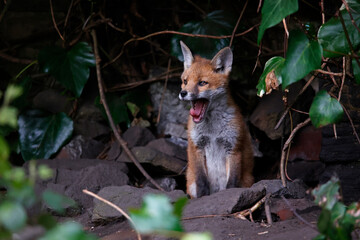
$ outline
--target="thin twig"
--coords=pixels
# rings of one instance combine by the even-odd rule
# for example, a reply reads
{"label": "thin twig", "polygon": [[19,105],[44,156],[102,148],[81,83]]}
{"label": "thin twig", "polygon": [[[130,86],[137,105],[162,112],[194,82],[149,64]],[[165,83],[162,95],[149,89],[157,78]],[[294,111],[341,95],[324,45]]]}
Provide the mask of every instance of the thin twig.
{"label": "thin twig", "polygon": [[266,217],[267,219],[267,223],[270,225],[272,225],[272,220],[270,208],[269,199],[267,199],[264,204]]}
{"label": "thin twig", "polygon": [[66,16],[64,24],[64,30],[66,28],[69,18],[72,8],[74,4],[74,0],[71,0],[71,2]]}
{"label": "thin twig", "polygon": [[333,126],[334,138],[337,139],[338,138],[337,135],[336,125],[334,122]]}
{"label": "thin twig", "polygon": [[53,9],[52,0],[49,0],[50,4],[50,9],[53,23],[56,30],[61,39],[64,41],[64,38],[60,32],[60,31],[57,25],[54,14]]}
{"label": "thin twig", "polygon": [[99,13],[100,17],[105,20],[105,19],[108,20],[107,24],[112,28],[117,31],[121,32],[125,32],[127,30],[119,28],[112,24],[111,20],[112,21],[113,20],[105,18],[105,16],[101,13]]}
{"label": "thin twig", "polygon": [[257,13],[259,13],[261,8],[262,2],[262,0],[259,0],[258,8],[257,9]]}
{"label": "thin twig", "polygon": [[167,88],[167,84],[169,76],[169,72],[171,64],[171,58],[169,58],[168,62],[166,78],[165,81],[162,94],[159,107],[157,120],[157,124],[159,124],[160,120],[162,106],[165,95],[166,90]]}
{"label": "thin twig", "polygon": [[346,74],[346,59],[347,58],[343,57],[343,70],[341,83],[339,91],[337,100],[340,102],[342,92],[345,80]]}
{"label": "thin twig", "polygon": [[206,12],[200,8],[200,7],[190,0],[186,0],[186,1],[200,12],[203,16],[204,18],[206,16]]}
{"label": "thin twig", "polygon": [[322,24],[326,23],[325,22],[325,15],[324,8],[324,4],[323,0],[321,0],[320,4],[321,10],[322,20]]}
{"label": "thin twig", "polygon": [[281,196],[284,201],[288,206],[295,216],[305,224],[317,232],[318,232],[318,229],[310,223],[307,221],[296,212],[296,211],[291,205],[287,199],[283,196]]}
{"label": "thin twig", "polygon": [[0,58],[2,58],[10,62],[24,64],[29,64],[33,62],[35,60],[26,59],[22,59],[11,56],[2,52],[0,52]]}
{"label": "thin twig", "polygon": [[245,4],[242,10],[235,26],[233,30],[231,39],[229,45],[230,48],[232,45],[235,34],[241,20],[247,6],[248,2],[248,0],[246,0]]}
{"label": "thin twig", "polygon": [[[191,37],[209,38],[212,39],[220,39],[231,38],[232,36],[233,35],[217,36],[211,35],[197,34],[193,34],[175,31],[170,30],[167,30],[163,31],[152,33],[143,37],[134,38],[130,39],[124,43],[120,52],[115,58],[105,64],[104,64],[103,68],[115,62],[116,61],[123,55],[125,46],[132,42],[144,40],[154,36],[165,34],[174,34]],[[254,29],[258,26],[258,24],[241,33],[235,34],[236,37],[245,35]]]}
{"label": "thin twig", "polygon": [[289,32],[287,27],[286,20],[284,17],[282,21],[283,22],[284,28],[287,38],[289,38]]}
{"label": "thin twig", "polygon": [[355,27],[360,34],[360,30],[352,15],[351,11],[348,4],[346,0],[342,0],[343,3],[346,9],[349,14],[351,21],[353,25],[354,27],[355,25]]}
{"label": "thin twig", "polygon": [[306,125],[311,121],[310,118],[308,118],[303,122],[298,124],[292,131],[290,135],[284,145],[282,151],[280,162],[280,173],[283,186],[286,187],[285,167],[285,160],[286,150],[294,137],[297,131]]}
{"label": "thin twig", "polygon": [[[333,83],[337,88],[338,86],[338,85],[333,75],[330,75],[330,77]],[[327,69],[330,73],[331,70],[327,65]]]}
{"label": "thin twig", "polygon": [[[123,210],[122,209],[111,202],[101,197],[94,193],[87,190],[88,189],[84,189],[81,191],[86,194],[91,196],[103,202],[116,210],[122,214],[127,220],[133,224],[133,226],[135,225],[133,221],[129,215]],[[141,237],[139,233],[137,231],[137,236],[138,240],[141,240]]]}
{"label": "thin twig", "polygon": [[[314,74],[307,82],[296,97],[294,101],[291,103],[289,105],[285,110],[280,118],[278,122],[274,128],[275,130],[279,128],[284,119],[291,107],[292,107],[293,103],[295,103],[297,98],[303,93],[316,77],[318,73],[316,71]],[[327,63],[326,62],[321,65],[321,69],[323,69]]]}
{"label": "thin twig", "polygon": [[351,52],[359,67],[360,67],[360,62],[358,58],[360,57],[355,53],[355,52],[350,39],[345,23],[343,18],[342,15],[341,11],[339,11],[339,15],[340,21],[342,25],[346,38],[347,41]]}
{"label": "thin twig", "polygon": [[357,133],[351,117],[349,113],[346,108],[345,108],[343,104],[340,103],[343,109],[349,120],[353,130],[353,133],[356,137],[359,144],[360,144],[360,139],[358,134]]}
{"label": "thin twig", "polygon": [[94,48],[94,52],[96,59],[96,70],[99,90],[100,98],[104,108],[110,124],[116,138],[120,145],[132,161],[145,177],[157,188],[162,191],[165,191],[159,185],[145,170],[141,165],[127,146],[127,142],[123,140],[117,130],[114,122],[111,115],[110,110],[107,104],[104,92],[102,79],[101,77],[100,62],[101,60],[99,55],[97,42],[96,31],[92,29],[91,34],[91,35],[93,39]]}
{"label": "thin twig", "polygon": [[316,70],[315,71],[315,72],[324,74],[332,76],[339,76],[339,77],[343,76],[343,73],[336,73],[328,71],[322,70],[323,69],[318,69]]}
{"label": "thin twig", "polygon": [[[286,156],[285,165],[284,169],[286,178],[290,181],[293,181],[289,176],[287,172],[287,168],[288,162],[289,157],[291,148],[291,142],[290,142],[288,147]],[[292,133],[293,130],[293,120],[292,115],[290,110],[289,112],[290,124],[290,129]]]}

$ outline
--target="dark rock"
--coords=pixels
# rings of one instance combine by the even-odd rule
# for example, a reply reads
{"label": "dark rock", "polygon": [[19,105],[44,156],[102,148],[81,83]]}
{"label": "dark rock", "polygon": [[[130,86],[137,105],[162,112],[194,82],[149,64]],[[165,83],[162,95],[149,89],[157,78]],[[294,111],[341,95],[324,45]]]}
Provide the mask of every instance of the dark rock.
{"label": "dark rock", "polygon": [[[99,196],[113,203],[118,206],[127,213],[130,208],[139,208],[141,205],[143,197],[147,194],[165,194],[170,198],[171,202],[175,202],[178,198],[186,196],[184,192],[180,190],[177,190],[170,192],[165,193],[161,191],[155,189],[147,188],[137,188],[125,185],[126,186],[111,186],[102,188],[98,193]],[[122,214],[106,204],[94,198],[94,208],[92,217],[92,221],[96,222],[101,221],[111,221],[122,217]]]}
{"label": "dark rock", "polygon": [[350,203],[355,201],[359,201],[360,197],[360,177],[359,179],[360,171],[360,163],[352,163],[350,164],[342,164],[330,165],[326,167],[323,174],[320,179],[320,184],[323,184],[330,180],[333,175],[339,178],[341,186],[341,190],[343,197],[344,203]]}
{"label": "dark rock", "polygon": [[11,239],[14,240],[35,240],[39,239],[45,234],[46,230],[43,226],[25,226],[24,228],[17,232],[13,234]]}
{"label": "dark rock", "polygon": [[291,182],[287,182],[287,188],[283,187],[281,180],[277,179],[273,180],[262,180],[254,184],[253,187],[263,186],[266,190],[266,193],[271,193],[273,197],[285,196],[287,198],[302,198],[306,196],[306,192],[307,188],[305,184],[300,180],[296,179],[295,181]]}
{"label": "dark rock", "polygon": [[292,161],[296,159],[309,160],[320,160],[320,156],[322,137],[321,129],[318,129],[311,125],[303,128],[296,135],[291,146],[289,156],[289,161]]}
{"label": "dark rock", "polygon": [[112,142],[109,150],[107,154],[107,158],[105,159],[110,160],[116,160],[120,155],[122,151],[122,149],[117,141],[113,141],[115,142]]}
{"label": "dark rock", "polygon": [[[186,162],[181,160],[177,158],[172,157],[158,151],[149,147],[135,147],[131,149],[131,150],[137,159],[140,163],[147,163],[152,165],[156,167],[160,167],[165,171],[177,174],[183,171],[186,165]],[[117,161],[131,163],[132,161],[130,160],[125,152],[122,152],[120,156],[117,160]]]}
{"label": "dark rock", "polygon": [[39,160],[38,163],[47,165],[54,170],[54,175],[51,180],[37,182],[36,187],[37,194],[41,194],[44,190],[49,189],[69,197],[76,201],[79,206],[87,208],[92,205],[92,197],[86,195],[82,192],[83,188],[96,193],[103,187],[113,185],[123,185],[128,184],[129,179],[125,172],[127,172],[127,168],[125,164],[114,162],[110,162],[102,160],[90,159],[55,159],[53,160]]}
{"label": "dark rock", "polygon": [[82,136],[81,135],[77,136],[66,145],[64,146],[56,157],[56,158],[77,159],[79,158],[94,159],[101,153],[104,148],[104,144],[100,142],[93,139],[86,139]]}
{"label": "dark rock", "polygon": [[313,201],[306,198],[298,199],[287,199],[289,205],[281,198],[270,198],[269,203],[271,213],[277,214],[280,218],[286,218],[286,216],[279,216],[282,215],[287,215],[289,210],[291,212],[291,208],[297,211],[297,212],[304,211],[307,209],[313,208],[317,206]]}
{"label": "dark rock", "polygon": [[182,160],[186,161],[187,157],[186,153],[186,149],[177,145],[170,141],[164,138],[160,138],[152,141],[146,145],[146,146],[154,149],[158,151],[168,155],[172,157],[178,158]]}
{"label": "dark rock", "polygon": [[123,139],[127,142],[129,148],[132,148],[136,146],[144,146],[150,142],[151,141],[155,139],[155,137],[151,132],[149,129],[140,127],[138,126],[133,126],[135,127],[131,127],[125,131],[123,135]]}
{"label": "dark rock", "polygon": [[183,215],[185,217],[191,217],[204,215],[223,214],[227,214],[237,212],[245,209],[253,205],[265,195],[265,188],[260,185],[249,188],[233,188],[224,190],[210,195],[195,199],[191,199],[185,207]]}
{"label": "dark rock", "polygon": [[39,93],[34,97],[33,102],[34,108],[44,110],[52,113],[56,113],[63,112],[68,113],[71,109],[72,105],[70,100],[69,102],[69,97],[66,96],[62,94],[54,89],[47,89]]}
{"label": "dark rock", "polygon": [[103,116],[99,108],[93,104],[87,103],[82,105],[81,105],[79,109],[75,118],[74,125],[74,134],[83,136],[87,139],[94,139],[101,136],[109,134],[112,130],[106,125],[106,121]]}
{"label": "dark rock", "polygon": [[[174,191],[177,185],[175,178],[165,177],[163,178],[154,179],[159,185],[161,187],[167,192],[169,192]],[[148,187],[156,189],[156,188],[150,181],[146,180],[144,184],[143,182],[144,187]]]}
{"label": "dark rock", "polygon": [[[326,163],[346,162],[359,161],[360,159],[360,145],[357,141],[356,137],[353,134],[353,130],[349,122],[343,122],[336,125],[336,129],[338,138],[337,139],[334,137],[334,133],[332,125],[329,125],[322,128],[322,135],[323,133],[322,142],[322,146],[320,155],[320,159]],[[360,124],[355,124],[355,129],[360,129]]]}
{"label": "dark rock", "polygon": [[188,138],[187,137],[186,125],[184,124],[178,124],[170,122],[165,125],[164,135],[168,135],[181,138],[184,139]]}
{"label": "dark rock", "polygon": [[287,172],[290,178],[293,179],[301,179],[305,184],[310,185],[317,184],[319,182],[320,178],[323,173],[325,168],[325,164],[319,161],[291,161],[293,162],[288,162],[287,167]]}

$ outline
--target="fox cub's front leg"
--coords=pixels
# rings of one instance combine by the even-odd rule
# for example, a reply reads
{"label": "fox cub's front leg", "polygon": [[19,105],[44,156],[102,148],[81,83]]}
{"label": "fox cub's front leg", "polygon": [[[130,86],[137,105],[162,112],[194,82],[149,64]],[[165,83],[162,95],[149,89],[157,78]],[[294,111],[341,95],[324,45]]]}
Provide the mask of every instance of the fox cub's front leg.
{"label": "fox cub's front leg", "polygon": [[210,195],[210,190],[209,183],[207,179],[205,167],[205,155],[204,151],[196,148],[193,142],[189,139],[188,146],[188,166],[186,175],[187,181],[187,191],[188,195],[192,198],[197,198],[206,195]]}

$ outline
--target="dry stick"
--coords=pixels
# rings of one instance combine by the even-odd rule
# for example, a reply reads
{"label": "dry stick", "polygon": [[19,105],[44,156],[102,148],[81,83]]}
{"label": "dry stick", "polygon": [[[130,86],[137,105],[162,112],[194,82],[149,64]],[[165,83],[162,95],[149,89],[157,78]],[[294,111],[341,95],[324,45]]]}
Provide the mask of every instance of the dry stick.
{"label": "dry stick", "polygon": [[122,32],[126,32],[126,30],[124,29],[119,28],[112,24],[111,21],[113,20],[105,18],[105,16],[101,13],[99,13],[99,15],[102,19],[107,20],[108,20],[107,24],[112,28],[117,31]]}
{"label": "dry stick", "polygon": [[[336,87],[339,87],[333,75],[330,75],[330,77],[333,83]],[[330,72],[331,71],[329,67],[327,66],[328,71]]]}
{"label": "dry stick", "polygon": [[316,70],[315,71],[315,72],[325,74],[332,76],[339,76],[339,77],[343,76],[343,73],[336,73],[328,71],[322,70],[323,69],[318,69]]}
{"label": "dry stick", "polygon": [[233,30],[231,39],[229,45],[229,47],[231,47],[233,42],[234,37],[239,24],[241,20],[247,6],[248,2],[248,0],[245,3],[245,4],[242,10],[235,26]]}
{"label": "dry stick", "polygon": [[165,81],[162,94],[159,107],[158,113],[157,124],[159,124],[160,120],[161,111],[163,102],[165,95],[166,90],[167,88],[167,84],[169,76],[169,72],[171,64],[171,58],[169,58],[168,62],[166,78]]}
{"label": "dry stick", "polygon": [[243,218],[249,215],[251,211],[252,212],[253,212],[261,206],[271,195],[269,192],[268,194],[261,199],[253,206],[249,209],[244,210],[239,212],[228,214],[220,214],[208,215],[196,216],[183,218],[180,220],[190,220],[202,218],[221,217],[228,217],[233,216],[237,218]]}
{"label": "dry stick", "polygon": [[[151,37],[164,34],[174,34],[186,36],[191,37],[197,37],[215,39],[222,39],[229,38],[233,37],[231,35],[219,36],[210,35],[198,34],[193,34],[175,31],[170,30],[166,30],[164,31],[163,31],[152,33],[143,37],[135,38],[130,39],[124,43],[120,52],[114,59],[104,64],[103,68],[111,64],[120,58],[124,52],[124,50],[125,46],[132,42],[144,40]],[[241,33],[239,33],[235,35],[236,37],[245,35],[246,34],[254,29],[258,26],[258,24]]]}
{"label": "dry stick", "polygon": [[74,0],[71,0],[71,2],[66,16],[64,24],[64,30],[67,25],[71,11],[74,4]]}
{"label": "dry stick", "polygon": [[288,39],[289,37],[289,32],[287,27],[286,20],[284,17],[282,20],[284,27],[285,32],[287,36]]}
{"label": "dry stick", "polygon": [[343,3],[346,9],[349,14],[352,24],[353,24],[359,33],[360,33],[360,29],[359,28],[354,20],[354,19],[351,12],[348,4],[346,0],[342,0]]}
{"label": "dry stick", "polygon": [[355,52],[353,47],[347,30],[345,25],[344,20],[342,16],[341,11],[339,11],[339,15],[340,21],[342,25],[346,38],[347,41],[349,45],[349,47],[351,51],[352,55],[356,61],[359,67],[360,67],[360,62],[358,58],[360,57],[355,53]]}
{"label": "dry stick", "polygon": [[307,221],[296,212],[296,211],[291,205],[287,199],[283,196],[281,196],[284,201],[288,206],[292,212],[293,212],[295,216],[305,224],[311,228],[318,232],[318,229],[310,223]]}
{"label": "dry stick", "polygon": [[266,217],[267,219],[268,224],[271,225],[272,225],[272,220],[270,208],[269,200],[266,200],[264,204]]}
{"label": "dry stick", "polygon": [[53,0],[49,0],[50,4],[50,9],[53,23],[56,30],[62,40],[64,41],[64,38],[60,32],[60,30],[59,30],[57,25],[56,22],[53,10],[52,1]]}
{"label": "dry stick", "polygon": [[323,25],[325,22],[325,15],[324,8],[324,4],[323,0],[321,0],[320,4],[321,8],[322,22]]}
{"label": "dry stick", "polygon": [[[133,224],[133,226],[135,225],[133,221],[129,215],[123,210],[122,209],[111,202],[101,197],[94,193],[87,190],[88,189],[83,189],[82,192],[93,197],[103,202],[116,210],[122,214],[127,220]],[[137,238],[140,240],[141,240],[141,237],[139,233],[137,231]]]}
{"label": "dry stick", "polygon": [[284,187],[286,187],[285,167],[285,159],[286,151],[285,151],[291,142],[294,137],[296,132],[300,129],[306,125],[310,122],[310,118],[307,118],[305,121],[297,125],[292,131],[289,137],[285,143],[283,147],[281,156],[280,165],[280,170],[281,180]]}
{"label": "dry stick", "polygon": [[[284,119],[288,112],[291,108],[293,104],[294,103],[295,103],[297,98],[303,93],[316,77],[318,73],[316,71],[314,74],[307,82],[296,97],[294,101],[287,107],[274,128],[275,130],[279,128]],[[324,63],[321,65],[321,69],[325,67],[326,63]]]}
{"label": "dry stick", "polygon": [[101,61],[98,50],[98,46],[97,42],[96,31],[92,29],[91,34],[91,35],[93,39],[94,48],[94,52],[96,59],[96,69],[99,91],[100,97],[111,127],[113,131],[116,138],[121,146],[128,156],[141,172],[155,187],[162,191],[164,191],[151,177],[144,169],[127,146],[127,142],[123,140],[117,130],[115,124],[113,120],[108,106],[106,100],[103,87],[100,68],[100,61]]}
{"label": "dry stick", "polygon": [[338,94],[338,98],[337,98],[340,103],[340,101],[342,92],[344,84],[346,73],[346,59],[347,58],[343,57],[343,70],[341,82],[340,89]]}
{"label": "dry stick", "polygon": [[261,12],[260,11],[261,6],[262,4],[262,0],[259,0],[258,8],[257,9],[257,13]]}

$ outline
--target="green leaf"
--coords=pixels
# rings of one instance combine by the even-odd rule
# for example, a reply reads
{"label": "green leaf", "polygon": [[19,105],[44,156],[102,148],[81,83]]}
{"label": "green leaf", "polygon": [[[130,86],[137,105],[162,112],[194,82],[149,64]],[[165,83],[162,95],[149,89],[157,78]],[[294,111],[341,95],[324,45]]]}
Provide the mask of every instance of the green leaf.
{"label": "green leaf", "polygon": [[22,92],[23,92],[21,87],[14,85],[10,84],[7,88],[5,93],[4,100],[4,105],[9,105],[12,101],[21,96]]}
{"label": "green leaf", "polygon": [[337,99],[331,97],[325,90],[320,90],[317,94],[314,99],[310,108],[310,110],[309,114],[312,122],[315,127],[319,127],[338,122],[342,119],[343,115],[343,109],[341,105],[337,100]]}
{"label": "green leaf", "polygon": [[16,108],[9,106],[5,106],[0,108],[0,125],[7,125],[13,128],[16,128],[17,126],[17,117],[18,111]]}
{"label": "green leaf", "polygon": [[7,230],[14,231],[18,230],[24,226],[26,222],[27,218],[26,212],[22,206],[15,202],[5,201],[0,204],[0,224],[4,226]]}
{"label": "green leaf", "polygon": [[73,121],[63,113],[59,113],[52,115],[48,115],[41,111],[35,110],[30,110],[19,116],[18,125],[19,123],[20,145],[21,153],[25,161],[28,161],[32,159],[46,159],[58,151],[63,144],[70,138],[73,130]]}
{"label": "green leaf", "polygon": [[212,235],[209,233],[187,233],[180,239],[183,240],[210,240],[212,239]]}
{"label": "green leaf", "polygon": [[285,61],[285,59],[281,57],[277,56],[270,59],[266,62],[264,70],[262,74],[259,79],[259,81],[256,87],[257,89],[257,95],[260,97],[262,97],[264,93],[266,93],[268,92],[266,88],[266,78],[268,74],[272,71],[274,71],[276,77],[279,85],[283,82],[281,82],[281,77],[279,73],[280,73]]}
{"label": "green leaf", "polygon": [[326,183],[322,185],[318,188],[313,190],[312,193],[314,195],[315,199],[315,203],[324,208],[330,211],[331,211],[336,203],[340,199],[339,190],[340,186],[339,181],[338,179],[333,177]]}
{"label": "green leaf", "polygon": [[11,182],[12,184],[8,186],[7,198],[15,202],[17,202],[21,204],[26,207],[30,207],[34,205],[37,199],[36,200],[36,195],[34,189],[34,188],[29,182],[25,180],[26,181],[17,182],[13,181]]}
{"label": "green leaf", "polygon": [[96,237],[92,235],[87,233],[83,230],[81,225],[75,222],[66,222],[56,226],[56,227],[47,232],[43,237],[39,238],[39,240],[93,240],[97,239]]}
{"label": "green leaf", "polygon": [[352,59],[352,63],[353,71],[356,83],[359,84],[360,84],[360,67],[355,59]]}
{"label": "green leaf", "polygon": [[[194,34],[201,34],[219,36],[227,35],[231,35],[236,22],[236,19],[231,13],[219,10],[209,13],[202,21],[196,22],[190,22],[185,24],[181,27],[179,31],[182,32]],[[218,51],[225,47],[229,45],[229,39],[220,39],[198,38],[193,38],[179,35],[175,35],[171,41],[171,51],[172,55],[177,57],[181,61],[183,61],[183,57],[182,52],[180,46],[180,40],[186,43],[187,46],[195,51],[194,53],[199,55],[205,58],[211,59]]]}
{"label": "green leaf", "polygon": [[180,219],[174,212],[173,207],[167,197],[163,195],[158,195],[150,194],[144,197],[144,198],[142,207],[140,209],[130,210],[130,216],[134,223],[134,227],[138,232],[146,234],[151,233],[159,232],[174,231],[182,232],[183,231],[182,227],[180,223]]}
{"label": "green leaf", "polygon": [[73,92],[77,98],[80,96],[87,81],[89,77],[90,69],[88,68],[95,65],[95,60],[94,56],[91,52],[91,47],[85,42],[78,42],[73,48],[68,51],[57,46],[47,47],[41,50],[39,54],[38,59],[43,71],[52,75],[66,88]]}
{"label": "green leaf", "polygon": [[[124,123],[125,123],[130,126],[130,120],[129,115],[127,111],[127,106],[125,101],[120,97],[115,94],[106,94],[106,101],[108,105],[110,112],[110,113],[115,124]],[[105,119],[107,119],[107,116],[105,110],[103,106],[100,102],[100,98],[98,96],[95,101],[95,103],[101,110],[102,114]]]}
{"label": "green leaf", "polygon": [[10,165],[8,161],[8,158],[10,154],[10,150],[8,145],[4,138],[0,135],[0,175],[3,176],[4,172],[6,172],[10,169]]}
{"label": "green leaf", "polygon": [[261,24],[259,28],[258,38],[257,42],[258,44],[260,43],[264,33],[266,29],[270,28],[270,27],[274,26],[280,22],[287,16],[297,11],[298,11],[298,0],[265,0],[261,11],[262,15]]}
{"label": "green leaf", "polygon": [[309,41],[305,34],[300,31],[297,30],[290,32],[289,45],[285,62],[281,72],[282,84],[282,88],[284,89],[291,84],[300,80],[313,70],[320,68],[321,65],[322,49],[320,45],[317,41]]}
{"label": "green leaf", "polygon": [[50,179],[53,175],[53,170],[46,165],[39,165],[38,168],[38,175],[41,180],[46,180]]}
{"label": "green leaf", "polygon": [[49,208],[60,214],[64,214],[66,209],[67,208],[76,206],[76,202],[72,199],[57,193],[47,190],[42,193],[42,198],[47,206]]}
{"label": "green leaf", "polygon": [[331,212],[329,210],[325,209],[324,208],[320,214],[317,225],[318,227],[319,232],[325,234],[329,228],[332,228],[331,216]]}
{"label": "green leaf", "polygon": [[184,208],[188,200],[188,198],[184,197],[183,198],[179,198],[174,204],[174,212],[175,216],[179,217],[180,219],[182,216],[183,208]]}
{"label": "green leaf", "polygon": [[[342,25],[339,17],[334,17],[321,26],[318,32],[318,39],[324,50],[324,57],[335,57],[345,55],[351,53],[350,48]],[[340,11],[344,20],[344,23],[350,40],[355,50],[359,47],[360,41],[360,36],[358,31],[351,21],[350,15],[348,13],[346,9]],[[347,0],[348,4],[350,8],[352,15],[357,26],[359,26],[360,22],[360,1],[356,0]]]}

